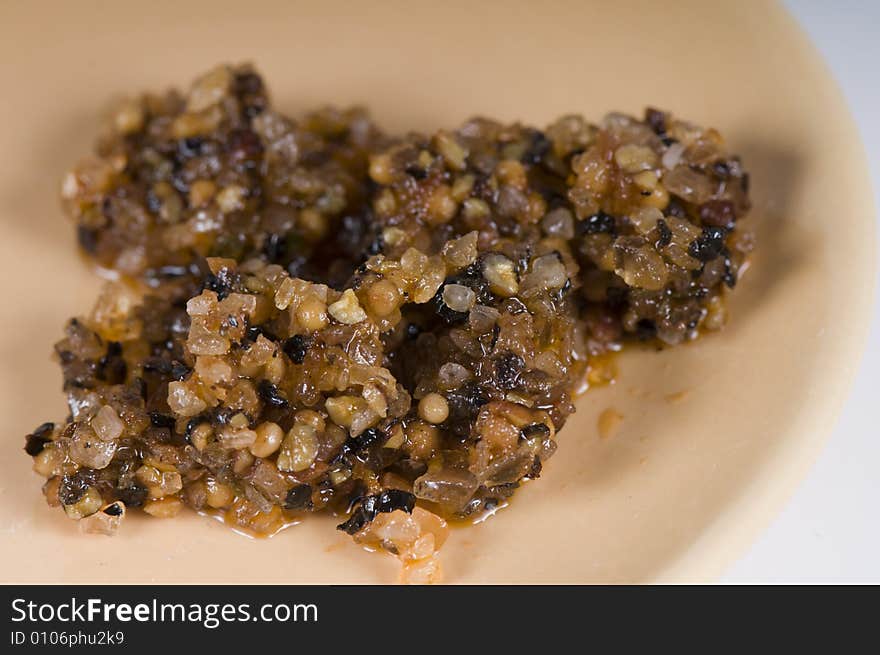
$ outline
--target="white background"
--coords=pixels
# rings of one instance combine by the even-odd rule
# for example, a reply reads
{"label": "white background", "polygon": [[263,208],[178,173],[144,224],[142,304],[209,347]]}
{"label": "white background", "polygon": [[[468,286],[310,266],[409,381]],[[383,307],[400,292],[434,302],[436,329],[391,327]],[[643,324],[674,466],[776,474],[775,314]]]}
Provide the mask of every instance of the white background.
{"label": "white background", "polygon": [[[880,420],[880,284],[876,285],[873,298],[874,318],[868,345],[849,401],[818,462],[779,517],[721,580],[730,583],[880,583]],[[844,93],[861,133],[871,167],[876,206],[880,208],[880,41],[876,31],[880,28],[880,2],[873,0],[786,0],[785,4],[795,16],[825,58]]]}

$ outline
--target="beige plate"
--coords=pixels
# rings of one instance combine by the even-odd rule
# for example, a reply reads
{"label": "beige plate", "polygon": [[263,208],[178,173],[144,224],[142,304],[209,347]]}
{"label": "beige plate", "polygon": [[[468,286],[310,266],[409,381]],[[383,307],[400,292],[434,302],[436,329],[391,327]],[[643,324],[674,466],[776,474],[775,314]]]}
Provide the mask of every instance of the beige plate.
{"label": "beige plate", "polygon": [[[761,2],[524,2],[274,3],[240,2],[54,3],[51,12],[35,3],[4,2],[0,14],[0,69],[5,86],[0,111],[3,151],[0,161],[0,270],[5,281],[0,328],[0,415],[4,420],[0,468],[0,582],[386,582],[395,579],[393,559],[363,552],[319,517],[269,540],[249,540],[193,513],[168,521],[135,517],[115,538],[86,536],[42,499],[39,481],[22,450],[23,435],[44,420],[65,416],[59,373],[47,357],[67,318],[88,309],[100,284],[75,253],[72,230],[61,217],[55,194],[62,170],[87,150],[95,134],[97,114],[111,95],[181,83],[218,61],[253,60],[263,69],[279,106],[296,113],[323,103],[367,103],[383,126],[396,131],[454,125],[475,113],[545,124],[564,112],[579,112],[596,119],[612,108],[638,113],[649,103],[719,128],[752,172],[759,251],[732,304],[732,322],[723,333],[666,353],[640,352],[623,356],[618,384],[583,397],[542,480],[526,486],[507,509],[475,528],[454,532],[443,554],[448,582],[595,582],[711,580],[769,520],[817,455],[846,393],[866,332],[873,263],[873,217],[865,159],[839,93],[818,57],[781,8]],[[625,415],[619,434],[604,440],[597,437],[597,415],[610,406]],[[665,398],[682,390],[690,393],[676,403]]]}

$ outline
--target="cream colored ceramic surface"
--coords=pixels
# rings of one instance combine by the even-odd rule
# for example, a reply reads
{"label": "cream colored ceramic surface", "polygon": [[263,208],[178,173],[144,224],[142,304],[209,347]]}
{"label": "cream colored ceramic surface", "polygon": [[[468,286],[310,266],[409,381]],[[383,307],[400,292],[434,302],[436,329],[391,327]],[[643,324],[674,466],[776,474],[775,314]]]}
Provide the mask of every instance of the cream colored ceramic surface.
{"label": "cream colored ceramic surface", "polygon": [[[57,181],[65,167],[87,149],[94,135],[97,112],[113,93],[179,84],[217,61],[252,59],[264,70],[278,104],[294,113],[324,102],[369,104],[383,126],[396,130],[450,126],[475,113],[545,124],[564,111],[597,117],[610,108],[639,112],[647,102],[719,128],[752,171],[760,249],[732,304],[733,322],[724,333],[673,351],[635,353],[622,358],[619,384],[583,397],[542,480],[520,491],[512,506],[478,527],[453,533],[444,554],[449,582],[708,581],[769,519],[817,453],[843,398],[864,337],[873,259],[873,216],[864,161],[852,124],[820,61],[781,9],[764,3],[534,2],[266,3],[242,2],[64,3],[3,3],[0,13],[0,69],[4,85],[0,114],[0,221],[0,269],[4,298],[0,312],[0,488],[0,582],[383,582],[393,580],[396,564],[389,558],[362,552],[318,518],[267,541],[249,540],[192,514],[171,521],[133,519],[116,538],[82,536],[60,511],[47,509],[22,447],[22,436],[40,422],[65,415],[58,370],[47,358],[66,318],[89,308],[99,283],[76,256],[71,228],[62,219],[56,200]],[[603,442],[595,430],[597,413],[610,405],[626,416],[621,433]],[[665,395],[690,390],[682,402],[669,403]]]}

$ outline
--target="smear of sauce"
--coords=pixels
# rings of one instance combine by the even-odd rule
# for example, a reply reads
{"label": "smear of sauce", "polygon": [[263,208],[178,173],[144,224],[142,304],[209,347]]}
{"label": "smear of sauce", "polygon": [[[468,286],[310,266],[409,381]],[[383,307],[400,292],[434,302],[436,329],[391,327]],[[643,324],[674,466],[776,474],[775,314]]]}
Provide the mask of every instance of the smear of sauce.
{"label": "smear of sauce", "polygon": [[606,386],[614,383],[618,375],[617,357],[618,353],[612,351],[590,357],[583,376],[579,385],[574,392],[574,396],[578,397],[582,395],[592,388]]}
{"label": "smear of sauce", "polygon": [[500,510],[507,507],[509,503],[509,499],[505,499],[490,509],[487,509],[479,513],[473,518],[468,521],[471,525],[476,525],[482,523],[492,516],[493,516]]}
{"label": "smear of sauce", "polygon": [[666,401],[672,404],[677,404],[683,402],[690,396],[691,392],[690,390],[685,389],[672,393],[668,394],[664,397]]}
{"label": "smear of sauce", "polygon": [[616,410],[612,408],[607,408],[601,412],[598,418],[597,425],[599,437],[604,440],[610,439],[618,434],[622,424],[624,416]]}
{"label": "smear of sauce", "polygon": [[203,509],[195,512],[201,516],[210,518],[222,524],[227,528],[236,534],[257,540],[268,539],[302,522],[302,517],[290,520],[281,521],[278,527],[272,531],[268,532],[259,532],[245,528],[227,517],[226,510]]}

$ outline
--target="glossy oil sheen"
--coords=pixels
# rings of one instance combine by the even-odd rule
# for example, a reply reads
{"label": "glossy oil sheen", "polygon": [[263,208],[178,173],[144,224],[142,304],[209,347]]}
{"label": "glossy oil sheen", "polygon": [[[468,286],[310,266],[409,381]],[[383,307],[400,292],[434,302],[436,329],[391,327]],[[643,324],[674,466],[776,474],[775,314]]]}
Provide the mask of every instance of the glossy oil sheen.
{"label": "glossy oil sheen", "polygon": [[[640,113],[647,103],[719,129],[752,173],[759,249],[731,305],[732,322],[724,332],[675,350],[624,353],[616,384],[584,394],[539,482],[525,486],[509,506],[473,528],[454,531],[442,554],[449,583],[709,581],[765,526],[817,455],[844,398],[866,334],[873,265],[873,216],[865,160],[849,115],[823,64],[781,7],[763,2],[461,2],[252,2],[60,3],[4,3],[0,13],[0,69],[5,85],[0,111],[0,206],[3,297],[0,312],[0,582],[387,582],[395,579],[397,564],[389,557],[365,552],[335,530],[333,519],[317,517],[267,540],[250,540],[192,511],[167,521],[129,515],[117,537],[82,535],[60,510],[47,508],[23,450],[23,435],[41,422],[65,416],[59,369],[48,357],[67,317],[88,311],[101,282],[81,262],[57,201],[59,177],[94,141],[99,111],[114,94],[184,83],[218,61],[252,60],[263,70],[278,106],[294,114],[324,103],[365,103],[385,128],[396,131],[453,126],[475,113],[545,125],[562,113],[578,112],[596,120],[611,109]],[[596,417],[610,406],[625,417],[616,435],[600,440]]]}

